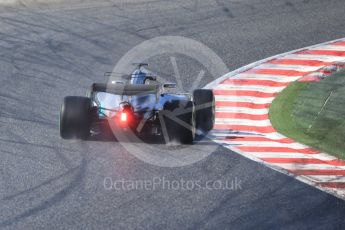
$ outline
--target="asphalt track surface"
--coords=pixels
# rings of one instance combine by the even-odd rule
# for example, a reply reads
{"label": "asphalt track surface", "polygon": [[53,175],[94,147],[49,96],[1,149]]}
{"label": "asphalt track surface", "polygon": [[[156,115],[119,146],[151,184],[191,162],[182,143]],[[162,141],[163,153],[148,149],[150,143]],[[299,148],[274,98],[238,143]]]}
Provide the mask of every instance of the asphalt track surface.
{"label": "asphalt track surface", "polygon": [[[295,229],[345,229],[345,202],[339,199],[242,157],[220,146],[207,158],[192,165],[176,168],[167,168],[150,165],[139,160],[126,151],[120,143],[105,141],[69,142],[59,138],[58,126],[59,108],[64,95],[82,95],[93,81],[104,81],[103,73],[112,69],[121,56],[134,46],[147,39],[164,35],[177,35],[192,38],[205,44],[217,53],[231,70],[263,58],[291,50],[338,38],[344,37],[345,21],[345,4],[343,0],[293,0],[289,1],[273,0],[238,1],[141,1],[137,3],[130,1],[112,2],[108,1],[42,4],[6,6],[0,7],[0,88],[0,128],[1,200],[0,229],[235,229],[268,229],[272,228]],[[240,180],[242,189],[234,190],[152,190],[108,191],[103,187],[104,177],[129,180],[151,180],[156,177],[164,177],[170,180],[230,180],[236,178]],[[191,83],[201,67],[196,64],[181,61],[183,57],[177,61],[181,64],[182,81],[186,86]],[[165,58],[157,58],[152,65],[158,73],[170,76],[173,70]],[[200,86],[204,85],[214,78],[204,78]]]}

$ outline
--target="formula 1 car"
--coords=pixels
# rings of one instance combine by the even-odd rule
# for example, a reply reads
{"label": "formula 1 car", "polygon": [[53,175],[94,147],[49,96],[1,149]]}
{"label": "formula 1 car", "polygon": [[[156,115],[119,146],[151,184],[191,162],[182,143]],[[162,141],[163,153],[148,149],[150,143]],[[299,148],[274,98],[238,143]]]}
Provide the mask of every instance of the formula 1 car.
{"label": "formula 1 car", "polygon": [[117,127],[113,131],[116,137],[116,132],[125,132],[129,130],[136,135],[155,135],[164,136],[165,141],[175,140],[185,144],[190,144],[194,141],[196,134],[206,133],[213,128],[215,117],[215,100],[213,92],[207,89],[195,89],[192,94],[185,93],[169,92],[177,87],[175,83],[161,83],[157,82],[156,78],[141,68],[146,64],[140,63],[138,67],[128,78],[127,82],[93,83],[91,89],[86,97],[76,96],[66,96],[61,107],[60,118],[60,136],[65,139],[77,138],[82,139],[87,139],[92,133],[96,133],[99,127],[111,124],[111,127]]}

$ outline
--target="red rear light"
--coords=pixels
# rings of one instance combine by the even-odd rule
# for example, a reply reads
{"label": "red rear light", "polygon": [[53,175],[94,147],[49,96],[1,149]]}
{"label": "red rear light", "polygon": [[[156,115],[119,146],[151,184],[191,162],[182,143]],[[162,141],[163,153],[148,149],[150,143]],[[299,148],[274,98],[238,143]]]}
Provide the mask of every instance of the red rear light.
{"label": "red rear light", "polygon": [[121,112],[121,116],[120,119],[122,122],[126,122],[127,120],[127,113],[125,112]]}

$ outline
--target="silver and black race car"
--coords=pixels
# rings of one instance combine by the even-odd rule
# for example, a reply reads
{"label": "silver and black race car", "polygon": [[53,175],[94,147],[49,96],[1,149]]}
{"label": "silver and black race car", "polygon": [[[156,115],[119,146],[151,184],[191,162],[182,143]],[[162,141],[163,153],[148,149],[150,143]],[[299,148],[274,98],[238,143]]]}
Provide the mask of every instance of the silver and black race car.
{"label": "silver and black race car", "polygon": [[130,75],[127,82],[93,83],[90,91],[86,97],[76,96],[69,96],[65,97],[61,108],[60,117],[60,134],[62,138],[67,139],[76,138],[83,139],[87,139],[92,135],[96,135],[104,129],[99,127],[111,127],[116,137],[116,132],[130,132],[136,135],[153,136],[163,136],[166,142],[172,140],[187,144],[193,143],[196,134],[206,133],[213,128],[215,117],[215,99],[212,91],[207,89],[195,89],[192,94],[186,93],[171,92],[176,88],[176,84],[172,83],[159,83],[156,78],[142,69],[143,64],[139,64],[138,68]]}

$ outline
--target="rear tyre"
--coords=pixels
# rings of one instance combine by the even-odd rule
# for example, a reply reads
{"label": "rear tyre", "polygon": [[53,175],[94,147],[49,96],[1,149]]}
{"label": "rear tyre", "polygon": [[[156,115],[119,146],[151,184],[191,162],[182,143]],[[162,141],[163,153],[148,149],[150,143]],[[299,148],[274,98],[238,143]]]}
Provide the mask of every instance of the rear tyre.
{"label": "rear tyre", "polygon": [[90,136],[91,116],[90,110],[91,106],[91,99],[86,97],[72,96],[64,97],[64,101],[61,107],[60,116],[60,136],[65,139],[77,138],[82,139],[86,139]]}
{"label": "rear tyre", "polygon": [[196,134],[195,126],[196,128],[195,121],[195,116],[194,105],[192,101],[188,101],[184,109],[185,111],[185,113],[181,116],[181,120],[182,120],[185,122],[186,126],[181,126],[180,141],[184,144],[192,144],[195,138],[195,132]]}
{"label": "rear tyre", "polygon": [[[164,116],[164,121],[168,137],[170,141],[178,141],[183,144],[192,144],[195,138],[195,119],[194,106],[192,101],[183,102],[175,101],[165,103],[164,110],[171,112],[168,116]],[[164,136],[164,131],[163,134]]]}
{"label": "rear tyre", "polygon": [[204,89],[198,89],[193,91],[193,100],[196,107],[196,112],[195,110],[196,118],[196,128],[200,131],[204,132],[208,132],[213,129],[214,124],[215,120],[215,98],[212,90]]}

